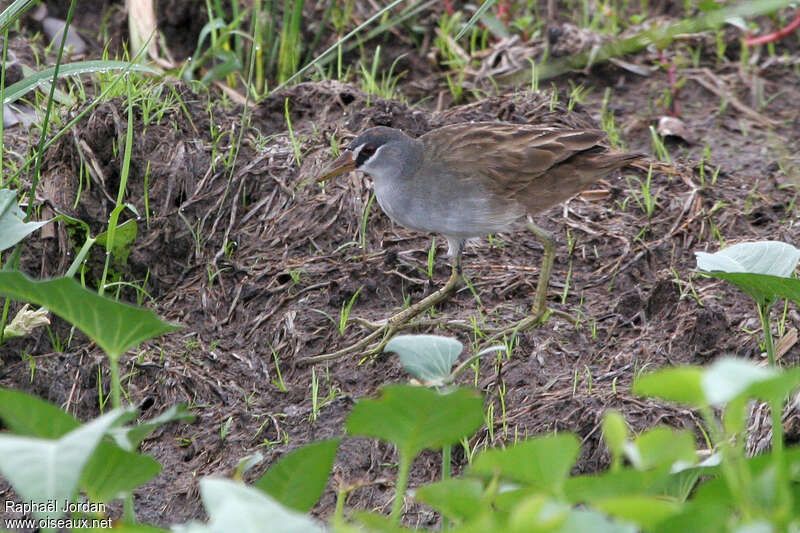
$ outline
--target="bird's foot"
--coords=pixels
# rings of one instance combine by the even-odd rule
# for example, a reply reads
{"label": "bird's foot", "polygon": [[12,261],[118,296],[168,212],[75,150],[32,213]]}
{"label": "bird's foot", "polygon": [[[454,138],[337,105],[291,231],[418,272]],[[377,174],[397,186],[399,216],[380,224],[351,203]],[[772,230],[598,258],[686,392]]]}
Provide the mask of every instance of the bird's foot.
{"label": "bird's foot", "polygon": [[351,317],[350,321],[351,320],[355,323],[361,326],[369,329],[376,330],[386,327],[388,325],[390,318],[380,320],[376,321],[371,321],[358,317]]}
{"label": "bird's foot", "polygon": [[520,333],[532,329],[548,320],[552,316],[557,316],[567,321],[572,324],[576,324],[576,319],[567,313],[562,311],[546,308],[542,311],[535,311],[526,317],[505,327],[491,331],[491,336],[482,344],[486,345],[500,341],[511,340]]}
{"label": "bird's foot", "polygon": [[518,321],[507,326],[492,331],[492,335],[484,343],[489,344],[508,339],[512,339],[520,333],[531,329],[547,321],[552,311],[546,308],[542,311],[533,313]]}
{"label": "bird's foot", "polygon": [[391,338],[399,329],[403,329],[401,325],[393,324],[392,318],[381,321],[385,324],[379,326],[374,322],[362,321],[370,325],[368,327],[377,326],[372,332],[358,341],[344,348],[330,353],[302,358],[300,361],[306,363],[315,363],[335,359],[353,353],[363,353],[368,356],[376,355],[382,350]]}
{"label": "bird's foot", "polygon": [[410,306],[387,319],[373,322],[362,319],[351,318],[355,323],[373,329],[371,333],[355,343],[347,347],[330,353],[303,358],[299,361],[306,363],[314,363],[338,358],[353,353],[363,353],[369,357],[380,353],[391,338],[399,331],[413,327],[415,323],[413,319],[422,313],[445,299],[455,287],[457,283],[457,277],[455,272],[448,281],[446,285],[415,304]]}

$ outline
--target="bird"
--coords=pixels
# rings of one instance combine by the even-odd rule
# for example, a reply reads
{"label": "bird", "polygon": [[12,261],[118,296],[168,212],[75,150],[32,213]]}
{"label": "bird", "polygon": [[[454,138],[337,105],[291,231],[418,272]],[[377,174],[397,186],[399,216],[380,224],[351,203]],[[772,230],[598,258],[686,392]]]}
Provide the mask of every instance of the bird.
{"label": "bird", "polygon": [[382,331],[377,330],[352,347],[328,355],[335,356],[362,348],[384,333],[384,342],[404,323],[445,299],[457,285],[462,274],[462,251],[467,240],[506,231],[527,217],[526,227],[542,242],[544,251],[531,313],[523,325],[533,324],[546,314],[546,295],[555,255],[555,240],[552,234],[535,224],[530,217],[566,200],[608,174],[641,158],[640,154],[613,151],[605,145],[606,134],[602,130],[543,126],[488,121],[457,123],[440,127],[415,138],[396,128],[378,126],[368,129],[353,139],[339,157],[324,168],[315,181],[321,182],[353,170],[364,172],[373,179],[375,197],[382,210],[395,222],[411,230],[442,235],[446,239],[451,260],[451,275],[443,287],[385,321]]}

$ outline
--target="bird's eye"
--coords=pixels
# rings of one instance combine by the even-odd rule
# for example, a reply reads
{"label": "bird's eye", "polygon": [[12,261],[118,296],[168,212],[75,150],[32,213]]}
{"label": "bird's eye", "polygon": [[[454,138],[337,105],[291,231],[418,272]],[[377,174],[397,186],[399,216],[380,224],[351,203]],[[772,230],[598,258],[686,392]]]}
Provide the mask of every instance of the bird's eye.
{"label": "bird's eye", "polygon": [[367,144],[362,146],[362,147],[358,152],[356,160],[356,166],[359,167],[375,154],[376,150],[375,145]]}

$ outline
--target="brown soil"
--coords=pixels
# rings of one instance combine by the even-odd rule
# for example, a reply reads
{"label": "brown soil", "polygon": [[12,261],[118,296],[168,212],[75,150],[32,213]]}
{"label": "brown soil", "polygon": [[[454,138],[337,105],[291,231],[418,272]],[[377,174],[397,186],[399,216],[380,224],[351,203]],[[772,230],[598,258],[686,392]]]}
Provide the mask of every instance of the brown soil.
{"label": "brown soil", "polygon": [[[127,263],[113,267],[123,280],[147,280],[147,305],[164,318],[183,324],[183,330],[147,343],[124,357],[126,397],[149,418],[178,402],[187,402],[198,418],[194,423],[166,425],[144,442],[141,449],[163,464],[163,472],[135,493],[137,516],[144,522],[165,525],[203,517],[196,481],[205,475],[230,475],[241,458],[259,450],[266,459],[245,476],[251,482],[286,452],[311,441],[343,434],[343,422],[357,399],[374,394],[384,384],[408,380],[395,358],[349,356],[315,366],[322,397],[332,396],[313,417],[310,366],[300,360],[347,346],[368,332],[352,321],[342,337],[331,320],[361,287],[351,315],[375,320],[392,314],[408,296],[414,302],[442,285],[448,273],[443,239],[436,237],[438,262],[432,282],[423,273],[431,237],[394,225],[375,205],[369,213],[364,250],[358,244],[361,219],[372,188],[370,179],[355,173],[321,187],[308,182],[331,156],[330,137],[342,140],[372,125],[389,125],[417,135],[444,124],[470,120],[525,122],[598,123],[604,92],[610,88],[615,121],[629,150],[652,154],[649,129],[665,111],[653,103],[670,88],[663,69],[643,78],[607,63],[553,80],[564,107],[572,83],[593,88],[583,105],[550,111],[550,95],[500,89],[498,94],[457,106],[435,98],[415,106],[366,95],[356,86],[334,82],[303,83],[280,91],[250,110],[235,166],[227,159],[242,126],[242,108],[224,102],[218,92],[198,93],[176,82],[184,106],[175,106],[158,122],[145,123],[137,108],[128,200],[140,212],[139,234]],[[698,417],[691,411],[634,396],[628,391],[636,374],[667,365],[705,364],[724,354],[760,360],[758,321],[753,304],[729,284],[695,276],[693,252],[745,240],[798,241],[793,224],[800,138],[797,41],[778,51],[793,59],[744,75],[737,61],[718,63],[712,48],[704,48],[700,68],[677,72],[688,79],[676,96],[683,120],[697,143],[667,138],[673,171],[657,170],[653,177],[654,211],[649,218],[632,197],[643,169],[628,169],[585,194],[535,217],[536,223],[556,234],[559,247],[547,305],[580,318],[578,326],[555,316],[539,327],[521,334],[510,358],[481,360],[479,373],[465,372],[459,381],[478,387],[501,414],[499,391],[505,387],[505,422],[498,414],[492,433],[485,427],[471,439],[472,446],[494,446],[510,439],[560,430],[577,432],[584,446],[575,472],[597,472],[609,463],[598,425],[605,410],[618,409],[636,432],[660,423],[697,431]],[[87,222],[95,234],[105,228],[118,186],[121,159],[115,155],[127,126],[127,108],[121,99],[101,104],[46,154],[39,200],[51,208]],[[531,305],[541,256],[541,245],[522,229],[468,247],[463,265],[477,297],[464,287],[436,309],[435,323],[412,330],[454,336],[471,349],[475,334],[458,326],[473,319],[485,329],[522,319]],[[98,415],[98,369],[108,391],[108,368],[102,352],[78,333],[62,352],[54,349],[47,331],[0,347],[0,385],[38,394],[85,420]],[[348,496],[348,507],[384,510],[391,501],[396,457],[391,446],[364,439],[344,439],[337,456],[333,478],[364,485]],[[81,238],[61,224],[27,241],[22,269],[38,278],[64,273]],[[191,54],[200,25],[196,12],[187,32],[181,19],[196,3],[171,1],[175,34],[165,25],[168,42]],[[401,93],[417,94],[423,82],[443,87],[440,67],[420,57],[406,60],[418,70],[400,83]],[[414,464],[411,487],[438,478],[438,454],[424,453]],[[438,517],[427,509],[413,504],[404,516],[408,525],[435,525]],[[75,206],[81,157],[98,170]],[[286,100],[302,157],[298,165],[283,115]],[[90,36],[100,25],[96,16],[78,14],[75,24]],[[329,516],[335,502],[333,482],[314,512]],[[9,130],[4,141],[25,151],[29,132]],[[103,258],[99,250],[89,260],[86,281],[98,280]],[[721,105],[720,95],[708,88],[718,82],[743,105]],[[707,145],[712,153],[702,185],[698,166]],[[52,332],[65,343],[70,327],[56,319]],[[790,305],[785,330],[800,326],[800,314]],[[751,90],[757,80],[767,104],[754,107]],[[800,348],[790,345],[782,361],[796,364]],[[462,449],[453,449],[457,472],[466,462]],[[144,219],[145,176],[148,181],[149,223]],[[645,52],[627,60],[651,65]],[[276,359],[287,391],[278,390]],[[138,294],[128,288],[120,297],[134,302]],[[214,141],[211,130],[234,133]],[[95,2],[103,10],[122,2]],[[34,355],[35,373],[31,368],[24,354]],[[226,439],[219,430],[231,418]],[[124,25],[109,30],[124,37]],[[664,53],[681,53],[678,43]],[[709,176],[720,166],[715,185]]]}

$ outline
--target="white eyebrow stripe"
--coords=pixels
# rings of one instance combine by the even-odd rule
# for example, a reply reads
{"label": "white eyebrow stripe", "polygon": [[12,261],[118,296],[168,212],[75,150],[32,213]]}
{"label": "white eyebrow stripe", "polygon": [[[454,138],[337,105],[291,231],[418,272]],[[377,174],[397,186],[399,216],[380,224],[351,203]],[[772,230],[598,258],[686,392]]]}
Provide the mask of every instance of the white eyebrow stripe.
{"label": "white eyebrow stripe", "polygon": [[[373,160],[376,159],[379,154],[384,148],[387,145],[383,144],[375,149],[374,153],[365,159],[362,164],[357,167],[362,168],[367,165]],[[353,160],[358,162],[359,155],[362,150],[371,143],[365,142],[352,150],[353,154]]]}

